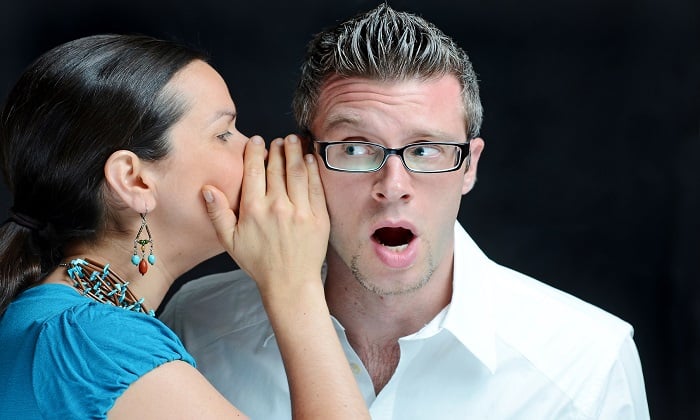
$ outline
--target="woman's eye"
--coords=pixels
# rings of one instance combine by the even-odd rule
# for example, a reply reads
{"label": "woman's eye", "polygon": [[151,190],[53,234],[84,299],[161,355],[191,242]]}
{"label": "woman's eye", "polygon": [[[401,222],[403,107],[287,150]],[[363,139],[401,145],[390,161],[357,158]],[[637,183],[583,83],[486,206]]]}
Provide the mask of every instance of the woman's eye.
{"label": "woman's eye", "polygon": [[228,141],[229,137],[233,134],[231,132],[227,131],[221,134],[217,135],[217,139],[218,138],[223,141]]}

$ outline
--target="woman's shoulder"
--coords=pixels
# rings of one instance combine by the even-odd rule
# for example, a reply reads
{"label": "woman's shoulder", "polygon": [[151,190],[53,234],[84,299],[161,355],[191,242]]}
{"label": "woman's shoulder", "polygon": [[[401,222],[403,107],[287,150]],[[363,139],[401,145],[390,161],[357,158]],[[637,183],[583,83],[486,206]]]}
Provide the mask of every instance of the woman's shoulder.
{"label": "woman's shoulder", "polygon": [[[161,353],[186,353],[178,337],[165,325],[153,316],[102,303],[77,295],[73,302],[42,322],[40,340],[49,345],[56,343],[63,343],[51,352],[68,352],[75,355],[88,352],[93,357],[98,353],[104,353],[114,360],[125,359],[130,363],[136,363],[148,356],[156,356]],[[138,360],[128,360],[133,357]]]}
{"label": "woman's shoulder", "polygon": [[148,315],[101,303],[76,295],[79,303],[68,306],[43,321],[37,340],[34,361],[33,378],[36,395],[47,395],[53,398],[41,398],[44,412],[60,410],[67,415],[81,411],[82,401],[91,401],[96,415],[106,413],[123,391],[140,377],[166,362],[177,360],[183,360],[194,365],[194,361],[175,334],[157,319]]}

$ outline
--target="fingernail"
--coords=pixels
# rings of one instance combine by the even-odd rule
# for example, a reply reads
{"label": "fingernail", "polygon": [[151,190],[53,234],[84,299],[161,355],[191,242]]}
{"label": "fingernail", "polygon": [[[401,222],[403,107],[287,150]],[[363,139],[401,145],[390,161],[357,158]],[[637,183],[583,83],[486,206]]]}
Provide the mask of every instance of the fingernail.
{"label": "fingernail", "polygon": [[288,138],[288,141],[291,143],[296,143],[298,142],[298,138],[294,135],[290,135]]}
{"label": "fingernail", "polygon": [[203,192],[203,196],[206,202],[209,203],[211,203],[215,200],[211,191],[207,189],[204,189]]}
{"label": "fingernail", "polygon": [[304,157],[304,158],[307,163],[314,164],[316,163],[315,157],[311,154],[306,154]]}
{"label": "fingernail", "polygon": [[262,144],[264,142],[262,138],[259,136],[254,136],[251,138],[251,142],[253,142],[255,144]]}

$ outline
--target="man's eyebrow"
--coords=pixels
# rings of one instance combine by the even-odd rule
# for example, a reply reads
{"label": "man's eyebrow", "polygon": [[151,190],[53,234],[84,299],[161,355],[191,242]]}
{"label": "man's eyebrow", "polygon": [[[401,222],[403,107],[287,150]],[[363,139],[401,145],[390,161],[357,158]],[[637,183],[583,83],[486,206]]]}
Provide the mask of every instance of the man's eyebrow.
{"label": "man's eyebrow", "polygon": [[[337,113],[328,116],[324,125],[324,130],[330,130],[345,125],[353,127],[361,126],[362,122],[362,118],[356,113]],[[427,129],[423,130],[416,130],[409,133],[408,136],[411,137],[441,140],[462,142],[463,141],[448,133],[440,129]]]}
{"label": "man's eyebrow", "polygon": [[357,125],[361,123],[361,119],[358,114],[350,113],[331,114],[326,120],[324,124],[324,129],[328,130],[344,125]]}

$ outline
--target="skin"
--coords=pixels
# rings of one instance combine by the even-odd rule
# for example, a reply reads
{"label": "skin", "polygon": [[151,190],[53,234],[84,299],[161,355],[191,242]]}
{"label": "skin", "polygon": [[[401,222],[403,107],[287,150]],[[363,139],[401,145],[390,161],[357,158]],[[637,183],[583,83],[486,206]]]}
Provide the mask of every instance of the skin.
{"label": "skin", "polygon": [[134,228],[140,225],[138,213],[147,212],[148,225],[154,237],[154,252],[157,258],[156,264],[149,267],[147,276],[133,278],[129,287],[139,296],[144,297],[146,308],[157,308],[171,284],[181,275],[197,264],[224,251],[208,218],[205,206],[201,198],[201,185],[210,184],[225,192],[228,200],[237,204],[240,198],[243,169],[243,155],[248,139],[236,129],[236,108],[223,79],[212,67],[199,60],[186,66],[171,79],[167,86],[186,107],[186,111],[179,121],[170,128],[168,136],[171,148],[166,158],[156,162],[141,161],[132,151],[120,150],[110,156],[105,165],[105,194],[116,216],[108,221],[108,227],[95,244],[72,244],[67,250],[67,259],[92,254],[99,255],[98,261],[109,262],[115,270],[128,278],[136,269],[124,256],[133,253]]}
{"label": "skin", "polygon": [[[329,222],[318,168],[313,158],[304,159],[299,139],[295,136],[273,140],[268,154],[262,139],[256,135],[249,140],[235,129],[235,107],[222,78],[207,64],[196,60],[179,72],[167,85],[187,106],[182,119],[171,128],[168,136],[172,149],[164,161],[153,163],[142,161],[131,152],[120,150],[111,155],[105,165],[105,198],[111,210],[107,228],[95,244],[73,244],[67,258],[88,257],[103,263],[111,262],[111,268],[125,279],[136,296],[144,297],[146,307],[157,308],[174,279],[205,259],[225,250],[255,279],[279,341],[289,380],[294,418],[322,418],[329,412],[339,419],[368,419],[369,415],[346,360],[331,321],[324,297],[320,271],[328,240]],[[176,419],[205,418],[218,419],[246,417],[218,393],[195,368],[185,362],[172,361],[151,370],[136,381],[117,399],[108,416],[113,419],[140,417]],[[157,261],[142,278],[129,260],[132,250],[134,229],[140,225],[139,213],[146,211],[156,245]],[[62,267],[49,275],[45,282],[72,285]]]}
{"label": "skin", "polygon": [[[207,183],[225,192],[229,203],[239,204],[243,171],[243,151],[249,139],[236,129],[237,111],[226,84],[219,74],[205,62],[194,62],[171,80],[190,110],[170,130],[172,149],[166,158],[153,164],[149,170],[155,187],[154,198],[158,204],[155,211],[164,210],[157,217],[169,225],[178,225],[180,232],[186,234],[191,241],[186,254],[194,254],[192,258],[205,259],[222,252],[222,246],[216,239],[216,233],[207,218],[201,198],[201,187]],[[186,257],[183,252],[178,258]]]}
{"label": "skin", "polygon": [[[391,156],[379,172],[353,174],[321,169],[331,222],[331,231],[327,256],[328,268],[325,291],[330,310],[346,328],[350,342],[368,369],[377,393],[382,389],[395,369],[399,359],[398,338],[416,332],[449,303],[452,291],[454,225],[462,196],[471,190],[475,181],[478,161],[484,144],[482,139],[476,138],[470,143],[471,159],[469,169],[462,168],[452,172],[432,174],[408,173],[397,156]],[[311,129],[317,139],[326,141],[365,140],[396,148],[421,140],[465,142],[467,130],[460,85],[456,77],[447,75],[429,80],[377,81],[360,78],[331,77],[323,86]],[[408,246],[388,247],[380,244],[374,232],[383,227],[400,227],[412,232]]]}

